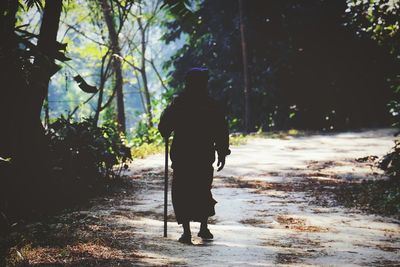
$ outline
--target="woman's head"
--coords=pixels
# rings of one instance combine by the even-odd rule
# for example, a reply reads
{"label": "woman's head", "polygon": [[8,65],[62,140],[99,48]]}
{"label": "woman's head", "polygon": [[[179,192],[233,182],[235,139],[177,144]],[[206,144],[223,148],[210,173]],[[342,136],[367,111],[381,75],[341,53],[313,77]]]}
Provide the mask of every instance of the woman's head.
{"label": "woman's head", "polygon": [[208,95],[207,82],[208,84],[208,69],[206,68],[191,68],[187,73],[185,79],[185,91],[188,93],[192,95],[199,96],[204,96]]}

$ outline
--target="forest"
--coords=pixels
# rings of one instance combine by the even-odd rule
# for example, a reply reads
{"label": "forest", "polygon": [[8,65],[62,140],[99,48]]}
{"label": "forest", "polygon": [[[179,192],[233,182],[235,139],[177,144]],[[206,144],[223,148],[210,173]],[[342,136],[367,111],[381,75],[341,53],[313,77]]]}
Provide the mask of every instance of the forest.
{"label": "forest", "polygon": [[[1,122],[0,141],[0,236],[9,234],[16,222],[36,220],[86,202],[96,196],[109,194],[125,186],[124,173],[135,166],[131,162],[163,151],[164,141],[157,129],[161,113],[171,100],[184,89],[185,74],[191,67],[204,67],[209,69],[209,94],[224,106],[233,143],[242,143],[252,136],[268,136],[292,133],[325,135],[369,129],[393,128],[398,135],[400,124],[400,1],[396,0],[252,0],[2,0],[0,4],[0,78],[1,82],[0,113]],[[397,138],[377,164],[390,179],[383,204],[393,214],[400,210],[400,142]],[[9,250],[0,249],[1,256]]]}

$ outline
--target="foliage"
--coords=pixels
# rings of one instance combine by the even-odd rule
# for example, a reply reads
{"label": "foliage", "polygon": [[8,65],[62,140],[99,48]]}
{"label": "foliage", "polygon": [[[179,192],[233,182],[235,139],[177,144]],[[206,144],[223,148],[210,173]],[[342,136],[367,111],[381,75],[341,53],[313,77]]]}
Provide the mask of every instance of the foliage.
{"label": "foliage", "polygon": [[238,145],[242,145],[246,143],[248,139],[248,135],[243,134],[239,133],[240,134],[231,134],[229,138],[229,141],[230,145],[236,146]]}
{"label": "foliage", "polygon": [[[388,125],[390,119],[386,105],[393,95],[383,78],[394,71],[393,60],[388,56],[388,52],[367,38],[360,38],[343,25],[346,6],[346,1],[301,1],[297,0],[271,1],[257,1],[244,1],[244,9],[250,78],[251,82],[251,111],[254,130],[260,127],[264,130],[297,128],[323,130],[335,130],[359,127]],[[212,95],[226,103],[229,119],[238,118],[237,130],[242,130],[244,109],[242,66],[237,1],[222,0],[218,1],[206,0],[197,2],[198,7],[190,12],[176,11],[177,5],[169,12],[172,19],[165,21],[166,32],[163,39],[168,43],[181,38],[185,40],[185,45],[165,64],[165,68],[169,69],[171,77],[170,87],[178,90],[182,89],[185,72],[192,66],[207,66],[210,70],[210,86]]]}
{"label": "foliage", "polygon": [[357,26],[357,33],[360,35],[366,35],[375,40],[382,45],[389,47],[392,53],[399,53],[400,27],[399,21],[400,11],[400,1],[396,0],[391,1],[383,0],[347,0],[348,9],[346,11],[353,25]]}
{"label": "foliage", "polygon": [[264,132],[260,131],[253,133],[249,134],[237,133],[230,134],[230,145],[236,146],[245,144],[247,141],[254,137],[264,138],[279,139],[287,139],[291,137],[298,137],[307,135],[312,134],[312,132],[308,132],[300,131],[295,129],[291,129],[287,131],[276,131]]}
{"label": "foliage", "polygon": [[[400,26],[399,22],[400,12],[400,0],[389,1],[383,0],[347,0],[348,7],[347,11],[351,23],[356,29],[357,34],[373,39],[380,45],[390,51],[390,53],[398,63],[400,60]],[[388,104],[389,110],[394,119],[393,126],[400,128],[400,104],[399,100],[400,88],[400,74],[398,71],[391,75],[387,73],[386,78],[389,82],[394,92],[395,96]],[[391,177],[395,177],[398,181],[400,169],[400,145],[397,139],[395,145],[389,153],[383,157],[380,166]]]}
{"label": "foliage", "polygon": [[[366,36],[374,40],[382,46],[389,50],[396,60],[400,60],[400,24],[399,20],[400,14],[400,1],[398,0],[389,1],[383,0],[347,0],[348,7],[347,12],[351,23],[355,28],[358,35],[362,36]],[[399,94],[400,88],[400,78],[399,73],[396,73],[396,78],[389,77],[395,91]]]}
{"label": "foliage", "polygon": [[393,216],[399,218],[400,210],[400,187],[398,181],[390,180],[379,180],[375,181],[364,181],[360,183],[345,184],[334,189],[326,189],[329,191],[333,191],[334,195],[339,203],[347,207],[355,207],[360,209],[378,214]]}
{"label": "foliage", "polygon": [[43,5],[42,0],[26,0],[24,1],[28,8],[33,8],[31,7],[36,6],[36,8],[40,10],[43,9]]}
{"label": "foliage", "polygon": [[73,122],[62,117],[50,124],[46,132],[48,150],[42,153],[43,160],[34,163],[41,165],[35,171],[29,162],[23,165],[13,159],[0,159],[0,171],[2,175],[0,182],[0,234],[9,228],[12,223],[22,218],[31,218],[40,214],[55,211],[64,207],[68,207],[86,200],[91,197],[103,192],[112,186],[119,183],[122,169],[128,167],[126,163],[132,159],[130,148],[126,146],[126,140],[117,130],[115,122],[104,124],[100,127],[95,126],[92,119],[86,119],[81,122]]}
{"label": "foliage", "polygon": [[124,144],[124,138],[117,130],[115,123],[111,124],[109,123],[99,127],[95,126],[92,119],[86,119],[81,122],[72,122],[64,118],[61,118],[50,125],[47,134],[50,140],[51,165],[57,177],[60,174],[68,179],[84,180],[91,185],[102,179],[115,177],[120,172],[115,172],[114,166],[118,164],[121,165],[132,159],[130,149]]}
{"label": "foliage", "polygon": [[[389,111],[392,115],[394,119],[395,122],[394,122],[393,126],[399,128],[400,130],[400,102],[396,100],[393,100],[388,103]],[[398,95],[400,94],[400,85],[396,88],[399,89],[394,92]]]}
{"label": "foliage", "polygon": [[[400,1],[398,0],[389,1],[383,0],[372,0],[368,1],[364,0],[347,0],[348,7],[347,12],[351,23],[356,29],[357,34],[361,36],[366,36],[376,41],[380,45],[389,51],[395,60],[400,61],[400,24],[399,20],[400,14]],[[397,99],[398,99],[400,92],[400,73],[398,72],[386,77],[397,97],[395,98],[388,104],[390,111],[394,118],[394,126],[400,127],[400,104]]]}
{"label": "foliage", "polygon": [[147,156],[160,153],[164,151],[164,147],[163,143],[143,143],[142,145],[134,147],[133,146],[131,150],[132,152],[132,156],[135,158],[139,158],[139,159],[147,157]]}
{"label": "foliage", "polygon": [[383,157],[379,165],[381,169],[385,170],[385,171],[390,177],[395,179],[400,182],[400,140],[395,140],[395,145],[390,152]]}
{"label": "foliage", "polygon": [[137,147],[142,145],[146,143],[147,144],[160,144],[164,141],[161,135],[156,127],[149,127],[147,123],[143,121],[139,121],[134,131],[134,136],[131,141],[131,145],[134,147]]}
{"label": "foliage", "polygon": [[133,132],[133,136],[129,143],[132,148],[132,154],[134,158],[143,158],[149,155],[158,153],[162,151],[164,146],[163,147],[164,142],[162,137],[156,127],[148,125],[147,121],[143,120],[138,122],[136,127]]}
{"label": "foliage", "polygon": [[[132,148],[132,156],[135,158],[143,158],[150,155],[162,152],[164,148],[164,142],[162,137],[158,131],[155,127],[148,127],[146,122],[143,121],[138,123],[137,127],[134,131],[134,136],[129,143]],[[273,131],[265,133],[263,132],[258,132],[250,135],[242,133],[236,133],[230,134],[229,142],[233,146],[237,146],[245,144],[250,138],[255,137],[270,138],[285,139],[289,136],[300,136],[305,133],[294,129],[291,129],[287,131]]]}

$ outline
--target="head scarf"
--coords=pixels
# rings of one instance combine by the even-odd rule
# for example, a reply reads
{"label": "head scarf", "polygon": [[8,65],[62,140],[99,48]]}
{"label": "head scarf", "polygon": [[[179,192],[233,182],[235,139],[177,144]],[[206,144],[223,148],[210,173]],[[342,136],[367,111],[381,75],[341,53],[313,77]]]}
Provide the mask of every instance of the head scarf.
{"label": "head scarf", "polygon": [[185,89],[186,93],[187,93],[194,96],[204,96],[208,95],[207,87],[208,77],[208,69],[206,68],[192,68],[186,73],[185,82]]}

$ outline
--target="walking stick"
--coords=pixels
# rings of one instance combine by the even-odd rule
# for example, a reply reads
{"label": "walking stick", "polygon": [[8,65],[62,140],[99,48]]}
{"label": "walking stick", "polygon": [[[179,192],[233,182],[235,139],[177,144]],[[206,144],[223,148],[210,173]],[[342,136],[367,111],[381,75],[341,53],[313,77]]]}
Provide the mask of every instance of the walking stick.
{"label": "walking stick", "polygon": [[167,210],[168,192],[168,137],[167,137],[164,139],[165,143],[165,170],[164,193],[164,237],[167,237]]}

